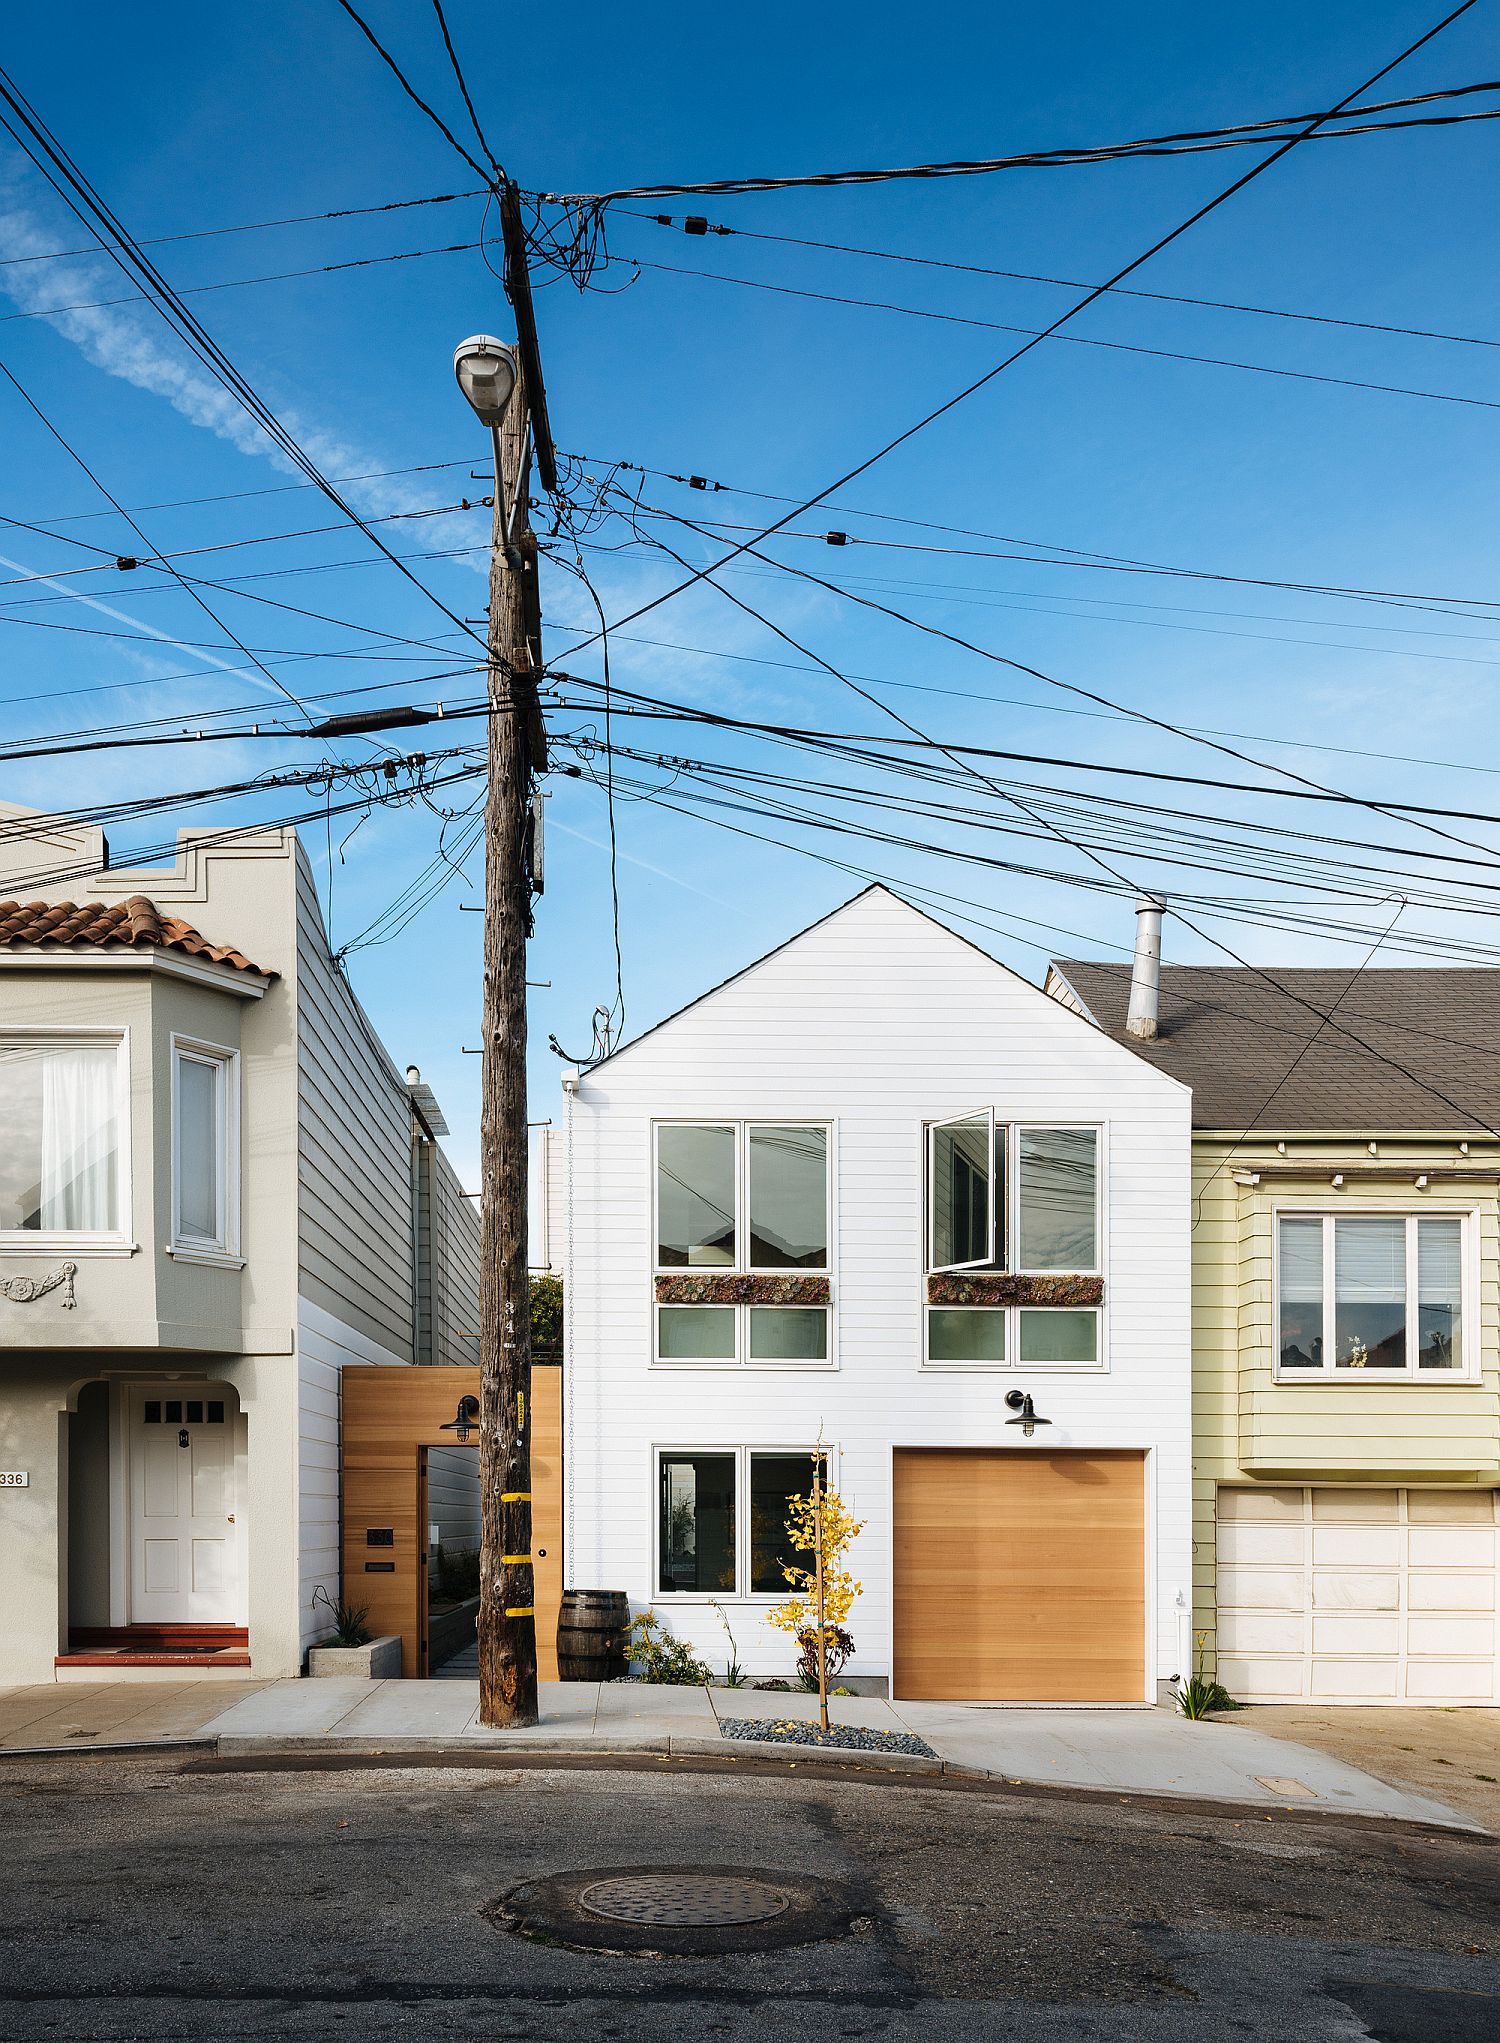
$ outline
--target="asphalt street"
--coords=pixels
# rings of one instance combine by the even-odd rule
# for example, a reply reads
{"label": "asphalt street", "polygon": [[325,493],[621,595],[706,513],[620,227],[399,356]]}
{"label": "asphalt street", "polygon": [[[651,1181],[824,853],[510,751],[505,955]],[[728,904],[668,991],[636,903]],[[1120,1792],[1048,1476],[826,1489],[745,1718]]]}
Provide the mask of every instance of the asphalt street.
{"label": "asphalt street", "polygon": [[[844,1772],[820,1764],[600,1760],[588,1766],[351,1764],[334,1760],[238,1764],[177,1754],[129,1758],[0,1761],[0,2039],[72,2039],[501,2038],[573,2043],[692,2036],[771,2043],[787,2038],[1035,2039],[1379,2039],[1385,2043],[1493,2043],[1500,2030],[1500,1841],[1370,1821],[1239,1812]],[[571,1948],[567,1915],[546,1919],[534,1897],[582,1892],[590,1874],[691,1867],[688,1888],[714,1871],[784,1880],[798,1902],[766,1935],[813,1939],[748,1950],[708,1929],[691,1933],[591,1927],[596,1949]]]}

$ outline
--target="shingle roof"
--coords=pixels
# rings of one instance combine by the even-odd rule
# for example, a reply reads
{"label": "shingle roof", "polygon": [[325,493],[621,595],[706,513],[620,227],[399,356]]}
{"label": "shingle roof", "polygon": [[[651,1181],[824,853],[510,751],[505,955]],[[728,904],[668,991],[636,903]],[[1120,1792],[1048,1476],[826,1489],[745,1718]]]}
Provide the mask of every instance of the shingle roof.
{"label": "shingle roof", "polygon": [[277,976],[258,967],[233,946],[212,944],[182,918],[164,915],[148,897],[136,895],[120,903],[60,903],[0,901],[0,949],[31,948],[159,948],[173,950],[269,978]]}
{"label": "shingle roof", "polygon": [[1058,960],[1055,966],[1106,1032],[1158,1068],[1193,1087],[1193,1125],[1214,1129],[1301,1130],[1500,1132],[1500,971],[1491,970],[1269,968],[1267,975],[1235,967],[1162,966],[1158,1037],[1146,1042],[1125,1033],[1131,972],[1129,965]]}

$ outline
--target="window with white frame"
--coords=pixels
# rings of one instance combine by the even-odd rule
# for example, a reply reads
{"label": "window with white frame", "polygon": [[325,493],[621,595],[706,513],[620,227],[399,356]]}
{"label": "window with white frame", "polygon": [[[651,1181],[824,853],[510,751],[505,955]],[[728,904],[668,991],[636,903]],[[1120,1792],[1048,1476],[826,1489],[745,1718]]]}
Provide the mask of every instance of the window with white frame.
{"label": "window with white frame", "polygon": [[1281,1214],[1277,1223],[1277,1344],[1279,1372],[1291,1377],[1316,1372],[1394,1375],[1466,1370],[1465,1324],[1473,1321],[1465,1306],[1468,1220],[1462,1214],[1343,1214],[1335,1215]]}
{"label": "window with white frame", "polygon": [[[796,1284],[779,1285],[773,1280],[825,1274],[830,1264],[830,1130],[826,1124],[757,1121],[658,1124],[655,1130],[655,1355],[663,1363],[826,1364],[830,1357],[828,1289],[823,1285],[823,1302],[798,1302]],[[716,1273],[766,1279],[765,1294],[728,1302],[693,1295],[697,1287],[672,1281],[694,1275],[710,1278]]]}
{"label": "window with white frame", "polygon": [[231,1052],[174,1038],[172,1049],[173,1138],[173,1244],[183,1252],[233,1257],[238,1249],[237,1057]]}
{"label": "window with white frame", "polygon": [[[925,1360],[932,1365],[950,1367],[1024,1365],[1097,1366],[1100,1360],[1099,1305],[1027,1301],[1027,1278],[1094,1277],[1100,1273],[1100,1130],[1096,1127],[1003,1122],[988,1108],[928,1125],[926,1133],[926,1266],[930,1278],[974,1272],[975,1283],[945,1287],[970,1296],[927,1302]],[[984,1303],[985,1274],[1014,1276],[1015,1302]],[[1030,1288],[1040,1296],[1049,1288],[1043,1283]]]}
{"label": "window with white frame", "polygon": [[[814,1449],[719,1447],[702,1449],[660,1449],[657,1455],[658,1517],[657,1593],[707,1597],[781,1597],[788,1592],[783,1568],[806,1560],[793,1552],[785,1527],[792,1501],[810,1493],[813,1474]],[[828,1457],[818,1456],[824,1485],[829,1481]]]}
{"label": "window with white frame", "polygon": [[16,1245],[50,1236],[118,1238],[124,1226],[126,1150],[125,1040],[122,1034],[34,1036],[17,1032],[0,1035],[0,1238]]}

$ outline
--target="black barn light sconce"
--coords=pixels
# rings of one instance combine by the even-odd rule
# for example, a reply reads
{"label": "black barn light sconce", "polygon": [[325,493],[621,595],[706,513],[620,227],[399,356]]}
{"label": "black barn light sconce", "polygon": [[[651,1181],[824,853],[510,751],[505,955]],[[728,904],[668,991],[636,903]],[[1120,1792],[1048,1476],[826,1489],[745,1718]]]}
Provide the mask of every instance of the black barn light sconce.
{"label": "black barn light sconce", "polygon": [[1006,1421],[1006,1425],[1022,1427],[1024,1438],[1031,1439],[1037,1426],[1051,1425],[1051,1421],[1035,1413],[1032,1395],[1013,1388],[1005,1394],[1005,1402],[1015,1415]]}
{"label": "black barn light sconce", "polygon": [[467,1442],[472,1424],[479,1418],[480,1402],[476,1396],[466,1394],[460,1398],[454,1420],[444,1424],[439,1430],[455,1430],[458,1441]]}

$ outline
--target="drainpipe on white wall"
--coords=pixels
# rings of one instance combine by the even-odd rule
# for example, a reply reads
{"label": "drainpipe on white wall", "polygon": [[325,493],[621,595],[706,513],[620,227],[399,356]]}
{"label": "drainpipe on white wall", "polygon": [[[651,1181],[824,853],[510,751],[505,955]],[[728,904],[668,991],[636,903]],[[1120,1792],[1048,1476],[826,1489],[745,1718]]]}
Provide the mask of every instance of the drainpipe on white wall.
{"label": "drainpipe on white wall", "polygon": [[1142,893],[1136,903],[1137,931],[1126,1026],[1127,1033],[1144,1040],[1154,1039],[1158,1032],[1162,916],[1166,905],[1162,897]]}

